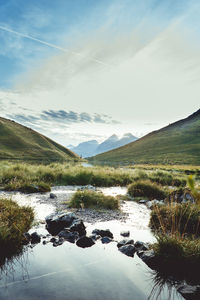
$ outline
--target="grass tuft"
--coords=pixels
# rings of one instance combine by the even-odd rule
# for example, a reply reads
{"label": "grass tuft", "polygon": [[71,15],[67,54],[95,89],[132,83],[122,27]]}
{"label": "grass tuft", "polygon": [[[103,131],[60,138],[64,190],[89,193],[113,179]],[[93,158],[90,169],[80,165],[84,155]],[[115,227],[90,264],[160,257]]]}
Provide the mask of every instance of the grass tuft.
{"label": "grass tuft", "polygon": [[87,190],[83,191],[77,191],[73,196],[70,202],[70,207],[77,208],[86,208],[105,209],[111,209],[109,210],[119,209],[119,201],[115,198],[111,196],[106,196],[101,193]]}
{"label": "grass tuft", "polygon": [[147,198],[151,200],[152,199],[162,200],[166,198],[166,191],[165,191],[159,186],[149,181],[136,181],[128,186],[128,194],[133,197],[142,197]]}
{"label": "grass tuft", "polygon": [[24,238],[23,234],[29,230],[34,218],[34,214],[32,208],[28,207],[21,207],[11,200],[4,199],[0,199],[0,243],[1,255],[8,255],[12,252],[19,250],[22,246]]}

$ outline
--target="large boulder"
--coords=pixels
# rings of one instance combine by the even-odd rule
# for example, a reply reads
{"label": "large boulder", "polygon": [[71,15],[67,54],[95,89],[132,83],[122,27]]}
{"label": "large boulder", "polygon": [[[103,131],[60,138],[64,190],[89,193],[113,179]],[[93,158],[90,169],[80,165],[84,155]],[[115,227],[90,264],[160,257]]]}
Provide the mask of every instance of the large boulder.
{"label": "large boulder", "polygon": [[46,228],[50,234],[55,235],[56,235],[62,230],[65,228],[69,228],[72,225],[73,221],[77,219],[77,217],[72,213],[54,213],[46,217]]}
{"label": "large boulder", "polygon": [[63,239],[71,243],[75,243],[76,241],[79,237],[79,233],[75,231],[73,232],[71,232],[71,231],[67,229],[63,229],[62,231],[58,233],[58,235],[59,239]]}
{"label": "large boulder", "polygon": [[70,231],[74,232],[78,232],[80,237],[83,236],[87,235],[86,234],[86,232],[85,228],[86,228],[82,220],[74,220],[71,226],[70,227]]}
{"label": "large boulder", "polygon": [[118,247],[119,251],[128,256],[133,257],[135,252],[136,252],[136,247],[135,249],[134,245],[128,244],[130,245],[125,245],[120,247],[119,249]]}
{"label": "large boulder", "polygon": [[96,229],[92,231],[92,234],[99,235],[102,237],[106,237],[105,236],[110,238],[113,239],[113,235],[109,229],[104,230]]}
{"label": "large boulder", "polygon": [[81,237],[77,240],[76,245],[79,247],[85,248],[93,246],[95,243],[92,238],[86,236],[82,236],[84,237]]}

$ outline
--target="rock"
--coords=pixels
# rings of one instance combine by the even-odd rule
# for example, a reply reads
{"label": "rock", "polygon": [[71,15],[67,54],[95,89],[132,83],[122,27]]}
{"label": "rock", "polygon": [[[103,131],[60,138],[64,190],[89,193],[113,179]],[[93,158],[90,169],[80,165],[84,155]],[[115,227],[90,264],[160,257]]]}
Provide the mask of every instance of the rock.
{"label": "rock", "polygon": [[59,246],[63,244],[65,240],[64,238],[59,238],[59,240],[58,240],[53,243],[53,247],[55,247]]}
{"label": "rock", "polygon": [[58,235],[59,239],[63,238],[65,240],[71,243],[75,243],[76,241],[79,237],[79,236],[78,232],[72,232],[67,229],[63,229],[62,231],[58,233]]}
{"label": "rock", "polygon": [[135,249],[134,245],[130,245],[132,244],[128,245],[125,245],[120,247],[119,250],[119,251],[128,256],[133,257],[135,252],[136,252],[136,247]]}
{"label": "rock", "polygon": [[101,241],[103,244],[107,244],[113,241],[111,238],[104,236],[106,237],[103,237],[102,236]]}
{"label": "rock", "polygon": [[78,219],[77,218],[73,213],[55,213],[50,215],[45,219],[46,221],[46,229],[49,230],[47,231],[53,235],[57,235],[60,231],[71,226],[74,220]]}
{"label": "rock", "polygon": [[57,198],[57,197],[54,193],[50,193],[50,198],[53,199]]}
{"label": "rock", "polygon": [[137,203],[142,204],[146,204],[147,202],[147,200],[141,200]]}
{"label": "rock", "polygon": [[34,244],[40,243],[41,239],[40,234],[39,236],[37,232],[33,232],[31,235],[31,243]]}
{"label": "rock", "polygon": [[85,228],[86,228],[82,220],[75,220],[70,227],[70,231],[74,232],[78,232],[80,237],[83,236],[87,235],[86,234],[86,232]]}
{"label": "rock", "polygon": [[173,201],[179,203],[184,203],[189,202],[194,203],[195,201],[195,200],[192,194],[191,195],[191,191],[187,188],[183,189],[182,189],[174,191],[168,196],[167,200],[169,201]]}
{"label": "rock", "polygon": [[200,285],[194,286],[189,285],[185,284],[182,284],[177,287],[178,292],[184,297],[182,298],[184,298],[188,300],[199,300],[200,298]]}
{"label": "rock", "polygon": [[147,201],[146,205],[149,209],[153,209],[151,208],[155,205],[164,205],[164,203],[161,199],[161,201],[154,199],[156,200]]}
{"label": "rock", "polygon": [[125,240],[120,240],[122,241],[118,242],[117,247],[119,248],[125,245],[133,245],[134,244],[134,240],[130,239],[129,240],[127,239],[123,239]]}
{"label": "rock", "polygon": [[120,235],[124,237],[129,237],[130,235],[130,231],[123,231],[119,233],[121,234]]}
{"label": "rock", "polygon": [[28,244],[31,240],[31,235],[27,232],[25,233],[24,234],[24,238],[25,238],[23,242],[24,244]]}
{"label": "rock", "polygon": [[91,238],[95,241],[101,238],[101,236],[99,235],[94,234],[90,235],[90,237]]}
{"label": "rock", "polygon": [[80,247],[84,248],[93,246],[95,243],[92,238],[84,236],[80,238],[79,238],[76,243],[77,246]]}
{"label": "rock", "polygon": [[144,262],[151,268],[154,269],[159,269],[160,264],[161,262],[159,257],[155,254],[154,250],[151,249],[151,250],[144,251],[142,250],[137,251],[137,254],[143,261]]}
{"label": "rock", "polygon": [[110,231],[109,229],[104,230],[96,229],[92,231],[92,234],[99,235],[102,237],[106,237],[104,236],[109,237],[112,239],[113,239],[113,235]]}
{"label": "rock", "polygon": [[145,243],[140,241],[136,241],[136,243],[134,244],[138,251],[139,250],[144,250],[145,251],[149,249],[149,246]]}
{"label": "rock", "polygon": [[57,239],[54,237],[50,239],[51,244],[52,243],[56,242]]}

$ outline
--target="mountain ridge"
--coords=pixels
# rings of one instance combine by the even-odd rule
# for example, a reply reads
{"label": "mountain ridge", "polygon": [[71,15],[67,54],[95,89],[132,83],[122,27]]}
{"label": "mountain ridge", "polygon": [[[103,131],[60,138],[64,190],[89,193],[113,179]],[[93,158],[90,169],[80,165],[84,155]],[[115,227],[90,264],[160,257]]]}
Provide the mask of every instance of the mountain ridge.
{"label": "mountain ridge", "polygon": [[95,140],[90,140],[79,144],[75,147],[70,147],[70,149],[79,155],[84,157],[88,157],[113,149],[131,142],[132,141],[137,139],[135,136],[130,133],[125,133],[122,138],[120,138],[115,134],[114,134],[101,143],[100,144]]}
{"label": "mountain ridge", "polygon": [[79,157],[70,150],[59,144],[49,138],[34,130],[12,120],[0,117],[0,159],[30,160],[54,161],[65,160],[79,160]]}
{"label": "mountain ridge", "polygon": [[152,132],[141,138],[129,144],[107,152],[92,157],[88,160],[98,163],[138,163],[147,163],[189,164],[200,165],[200,108],[197,111],[185,118],[177,121],[162,128]]}

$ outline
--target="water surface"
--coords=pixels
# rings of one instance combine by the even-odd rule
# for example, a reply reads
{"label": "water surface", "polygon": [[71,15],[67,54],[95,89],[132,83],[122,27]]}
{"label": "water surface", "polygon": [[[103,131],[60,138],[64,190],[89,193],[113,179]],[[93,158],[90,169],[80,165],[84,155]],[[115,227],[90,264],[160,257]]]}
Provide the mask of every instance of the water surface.
{"label": "water surface", "polygon": [[[162,292],[159,296],[160,291],[159,286],[155,286],[153,271],[148,268],[135,254],[134,258],[128,257],[122,254],[118,249],[115,242],[104,245],[98,240],[95,245],[90,248],[82,249],[73,244],[66,242],[62,245],[58,247],[53,247],[51,242],[44,245],[41,243],[25,250],[22,255],[6,263],[1,270],[0,285],[0,299],[4,300],[10,299],[21,300],[46,299],[53,300],[57,299],[61,300],[68,299],[76,300],[113,299],[127,300],[132,299],[136,300],[157,299],[165,300],[170,299],[183,299],[176,291],[175,287],[161,284]],[[121,240],[120,231],[125,230],[130,230],[130,237],[135,240],[141,240],[147,242],[152,242],[154,238],[148,226],[149,218],[149,211],[146,206],[131,202],[124,202],[122,205],[122,210],[130,214],[125,222],[115,220],[93,224],[86,224],[88,234],[95,228],[110,229],[114,235],[114,240]],[[44,219],[46,215],[56,210],[53,200],[49,200],[49,194],[22,195],[19,193],[0,193],[4,197],[11,197],[20,204],[31,204],[34,208],[38,220]],[[63,200],[72,195],[79,187],[54,187],[53,192]],[[110,195],[125,194],[127,189],[123,188],[101,188],[102,192]],[[46,235],[45,225],[41,224],[31,230]]]}

